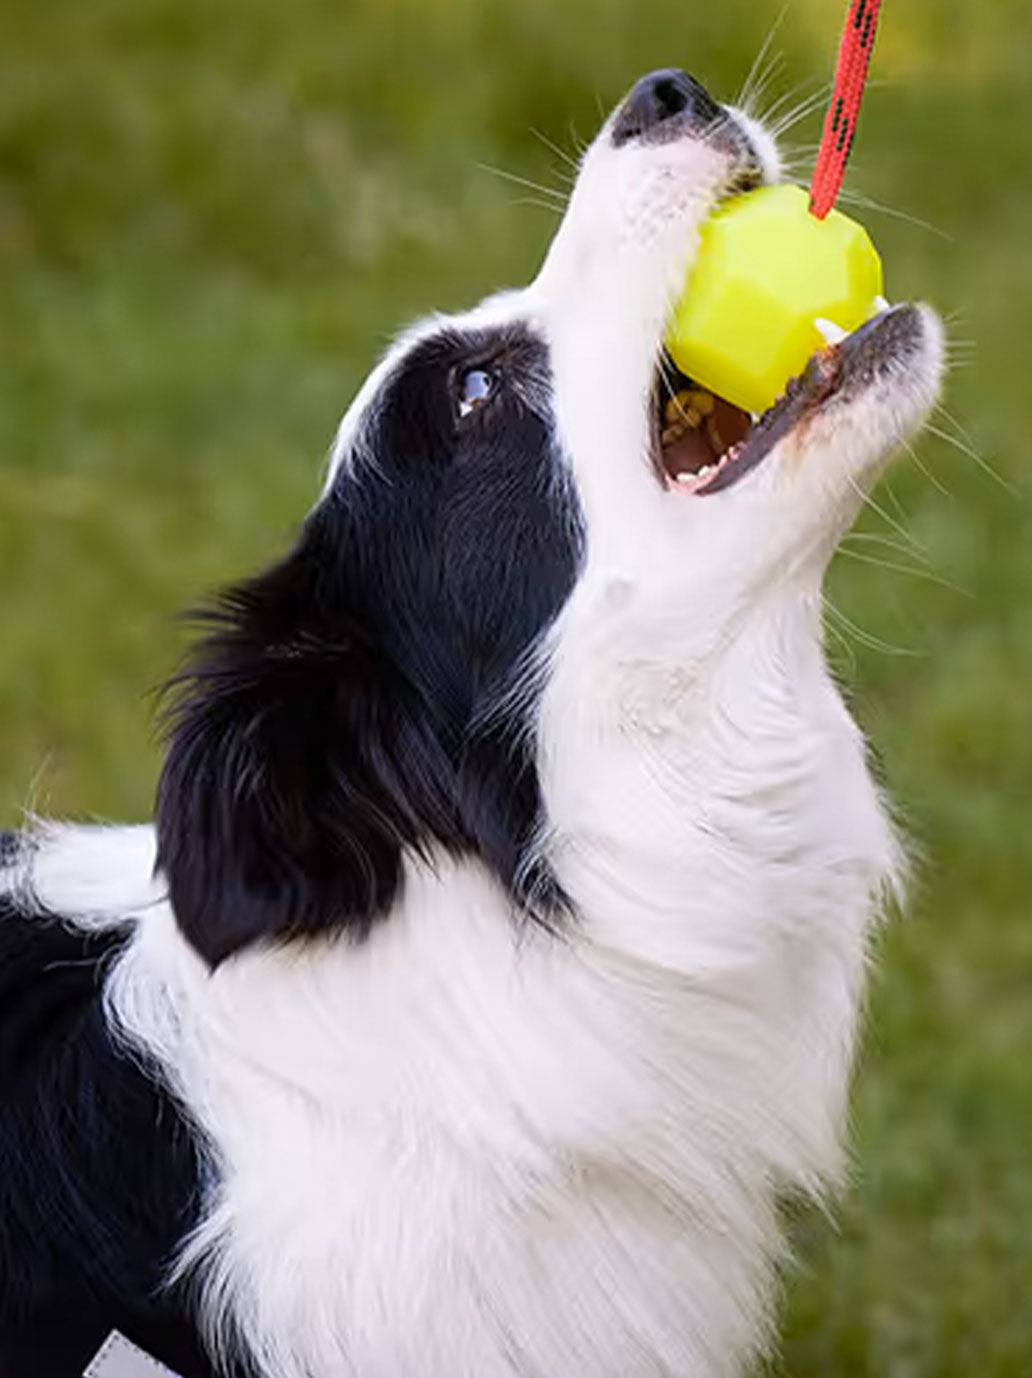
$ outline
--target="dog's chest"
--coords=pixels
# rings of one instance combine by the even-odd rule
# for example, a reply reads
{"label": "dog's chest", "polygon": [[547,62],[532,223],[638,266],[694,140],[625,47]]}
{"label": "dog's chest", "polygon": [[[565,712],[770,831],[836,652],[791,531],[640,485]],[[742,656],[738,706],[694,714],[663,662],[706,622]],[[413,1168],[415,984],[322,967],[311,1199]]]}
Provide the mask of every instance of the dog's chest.
{"label": "dog's chest", "polygon": [[[856,925],[845,942],[754,945],[754,936],[678,940],[676,930],[697,918],[689,897],[651,914],[617,906],[562,941],[515,927],[499,888],[478,866],[439,859],[436,868],[413,868],[402,905],[365,945],[258,952],[235,959],[210,977],[165,922],[151,922],[135,953],[137,980],[160,978],[166,1008],[147,1037],[145,1000],[136,1004],[138,1034],[155,1043],[214,1146],[217,1188],[187,1258],[202,1270],[213,1320],[251,1336],[267,1373],[278,1375],[522,1375],[566,1371],[593,1355],[592,1373],[722,1372],[760,1330],[768,1259],[774,1247],[772,1180],[812,1182],[835,1161],[835,1127],[848,1059],[859,952]],[[800,992],[832,989],[837,1017],[800,1007]],[[628,942],[629,926],[652,923],[660,943]]]}

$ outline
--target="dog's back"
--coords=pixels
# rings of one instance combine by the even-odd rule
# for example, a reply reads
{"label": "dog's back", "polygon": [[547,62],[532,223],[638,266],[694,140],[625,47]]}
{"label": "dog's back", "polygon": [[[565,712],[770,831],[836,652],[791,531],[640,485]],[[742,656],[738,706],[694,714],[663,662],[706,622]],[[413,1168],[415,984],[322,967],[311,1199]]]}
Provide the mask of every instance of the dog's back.
{"label": "dog's back", "polygon": [[81,1373],[110,1330],[117,1329],[179,1369],[184,1378],[208,1374],[190,1329],[162,1287],[170,1258],[196,1210],[197,1155],[193,1138],[171,1097],[128,1049],[117,1047],[102,1006],[104,976],[128,937],[123,926],[85,926],[44,908],[20,882],[29,860],[17,835],[0,834],[0,1284],[0,1374],[5,1378],[68,1378]]}

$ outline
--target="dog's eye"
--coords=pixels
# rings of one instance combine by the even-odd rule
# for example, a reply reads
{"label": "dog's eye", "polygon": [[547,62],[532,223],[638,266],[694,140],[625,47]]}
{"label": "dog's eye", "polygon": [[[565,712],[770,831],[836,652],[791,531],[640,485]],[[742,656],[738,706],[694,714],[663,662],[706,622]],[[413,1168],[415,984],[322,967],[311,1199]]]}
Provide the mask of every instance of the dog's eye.
{"label": "dog's eye", "polygon": [[468,416],[473,410],[491,399],[497,390],[499,377],[491,370],[483,368],[471,368],[460,374],[457,384],[458,408],[460,418]]}

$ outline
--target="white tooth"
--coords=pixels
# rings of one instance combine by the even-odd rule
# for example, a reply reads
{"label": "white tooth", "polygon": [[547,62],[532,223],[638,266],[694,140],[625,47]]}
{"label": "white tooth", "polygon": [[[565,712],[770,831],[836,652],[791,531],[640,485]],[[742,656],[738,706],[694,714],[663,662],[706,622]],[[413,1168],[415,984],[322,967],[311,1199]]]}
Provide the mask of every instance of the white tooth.
{"label": "white tooth", "polygon": [[847,337],[847,332],[829,319],[818,317],[813,320],[815,326],[828,345],[836,345]]}
{"label": "white tooth", "polygon": [[702,478],[707,476],[714,471],[714,465],[703,465],[698,471],[698,477]]}
{"label": "white tooth", "polygon": [[886,311],[890,309],[890,303],[885,297],[879,295],[874,298],[874,307],[878,313]]}
{"label": "white tooth", "polygon": [[690,472],[679,472],[676,476],[676,482],[682,484],[690,484],[696,476]]}

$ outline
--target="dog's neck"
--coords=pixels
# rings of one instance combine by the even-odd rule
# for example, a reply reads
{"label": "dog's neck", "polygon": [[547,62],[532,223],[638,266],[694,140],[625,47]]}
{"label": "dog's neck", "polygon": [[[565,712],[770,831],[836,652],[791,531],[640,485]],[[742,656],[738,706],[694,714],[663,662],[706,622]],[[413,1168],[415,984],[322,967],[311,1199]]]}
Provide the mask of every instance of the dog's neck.
{"label": "dog's neck", "polygon": [[578,907],[594,924],[629,921],[628,944],[648,943],[648,932],[669,928],[680,951],[674,965],[692,971],[697,941],[713,938],[734,950],[751,933],[761,942],[779,942],[783,934],[816,935],[876,891],[897,869],[896,843],[867,770],[864,744],[825,666],[813,601],[793,596],[775,610],[764,607],[721,645],[719,629],[704,646],[679,641],[675,618],[622,637],[620,627],[598,633],[596,607],[586,607],[580,627],[567,622],[541,710],[541,778],[549,823],[548,856]]}

